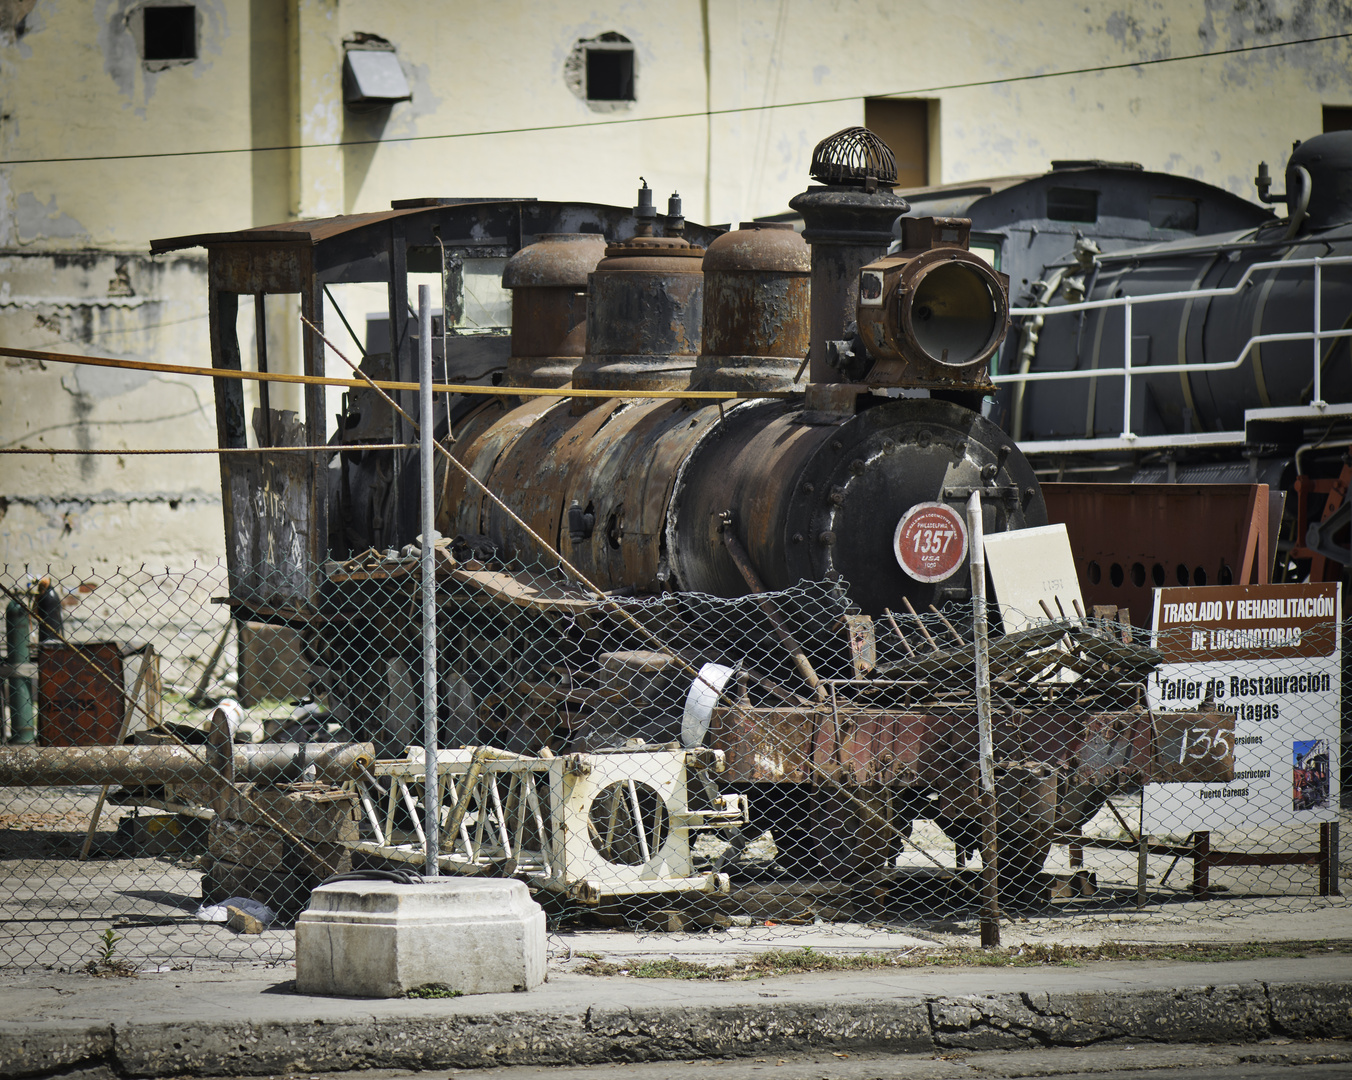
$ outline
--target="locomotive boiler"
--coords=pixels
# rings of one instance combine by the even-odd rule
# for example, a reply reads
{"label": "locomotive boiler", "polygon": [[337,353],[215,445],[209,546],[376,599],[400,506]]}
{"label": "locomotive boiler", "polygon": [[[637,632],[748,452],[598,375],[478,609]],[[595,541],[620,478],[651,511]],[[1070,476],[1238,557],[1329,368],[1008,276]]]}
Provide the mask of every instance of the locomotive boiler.
{"label": "locomotive boiler", "polygon": [[[967,249],[967,222],[954,219],[906,219],[899,253],[886,255],[905,202],[876,187],[886,148],[876,145],[872,163],[849,168],[830,161],[831,148],[819,148],[815,171],[830,181],[797,200],[815,221],[803,238],[786,226],[751,222],[700,247],[681,236],[685,223],[653,236],[650,191],[640,191],[635,235],[607,244],[594,234],[547,234],[506,263],[503,282],[513,291],[512,355],[504,368],[506,386],[560,386],[559,397],[460,396],[450,406],[455,456],[478,482],[451,468],[441,477],[437,527],[444,536],[475,537],[499,558],[543,565],[554,549],[603,590],[645,595],[677,590],[729,597],[811,581],[835,581],[866,615],[963,599],[969,595],[965,563],[943,576],[910,573],[895,545],[898,524],[911,507],[932,501],[961,510],[972,491],[984,492],[985,529],[992,533],[1047,523],[1037,481],[1013,442],[976,410],[991,388],[985,368],[1008,326],[1006,281]],[[386,536],[406,543],[366,460],[350,460],[331,475],[331,506],[349,491],[341,521],[331,517],[334,549],[345,531],[359,548]],[[625,398],[625,391],[738,390],[742,401]],[[614,391],[610,398],[568,397],[569,388]]]}

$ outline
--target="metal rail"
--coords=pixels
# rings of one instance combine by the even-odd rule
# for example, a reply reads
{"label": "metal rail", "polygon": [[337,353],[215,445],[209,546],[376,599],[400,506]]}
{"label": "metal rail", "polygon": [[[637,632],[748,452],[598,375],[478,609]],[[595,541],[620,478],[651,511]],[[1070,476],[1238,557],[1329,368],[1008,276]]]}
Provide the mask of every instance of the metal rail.
{"label": "metal rail", "polygon": [[[1046,317],[1121,307],[1124,312],[1122,368],[1045,372],[1027,372],[991,376],[996,385],[1081,379],[1118,378],[1123,379],[1123,416],[1120,440],[1129,445],[1137,445],[1138,437],[1131,429],[1132,378],[1192,372],[1234,370],[1242,365],[1256,346],[1275,342],[1308,341],[1312,342],[1313,380],[1311,408],[1322,411],[1329,405],[1322,398],[1321,346],[1324,340],[1352,337],[1352,329],[1324,330],[1321,325],[1321,303],[1324,266],[1352,265],[1352,256],[1328,256],[1262,262],[1249,265],[1234,286],[1108,298],[1050,307],[1010,308],[1011,317]],[[1310,331],[1252,335],[1235,360],[1214,363],[1182,363],[1133,367],[1131,360],[1133,309],[1140,305],[1234,296],[1247,288],[1255,273],[1267,270],[1314,269],[1313,327]],[[1073,442],[1088,447],[1099,440],[1087,439]]]}

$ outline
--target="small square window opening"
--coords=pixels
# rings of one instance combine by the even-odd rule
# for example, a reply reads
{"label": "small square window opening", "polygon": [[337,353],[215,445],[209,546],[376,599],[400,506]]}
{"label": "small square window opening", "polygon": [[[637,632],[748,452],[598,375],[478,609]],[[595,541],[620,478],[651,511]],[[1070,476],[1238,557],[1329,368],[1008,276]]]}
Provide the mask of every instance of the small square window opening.
{"label": "small square window opening", "polygon": [[588,48],[586,52],[586,97],[592,101],[631,101],[635,100],[634,85],[634,54],[632,49],[622,48]]}
{"label": "small square window opening", "polygon": [[1047,217],[1052,220],[1091,223],[1097,222],[1097,206],[1098,192],[1090,189],[1060,187],[1047,189]]}
{"label": "small square window opening", "polygon": [[147,61],[182,60],[192,60],[197,58],[197,29],[196,8],[191,5],[147,7],[143,9],[143,59]]}

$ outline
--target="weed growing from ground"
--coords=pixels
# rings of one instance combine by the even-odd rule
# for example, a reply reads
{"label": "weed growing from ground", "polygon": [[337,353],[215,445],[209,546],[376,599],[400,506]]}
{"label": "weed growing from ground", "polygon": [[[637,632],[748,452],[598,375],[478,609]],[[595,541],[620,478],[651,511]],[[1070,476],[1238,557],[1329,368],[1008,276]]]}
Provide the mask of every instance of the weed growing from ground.
{"label": "weed growing from ground", "polygon": [[1137,945],[1118,943],[1084,946],[1053,944],[1025,945],[986,950],[972,947],[951,948],[929,952],[866,953],[862,954],[824,953],[807,946],[792,950],[769,950],[741,962],[725,964],[706,964],[673,958],[620,963],[605,961],[595,954],[586,954],[586,962],[569,970],[586,975],[695,980],[747,980],[812,972],[879,971],[900,968],[1006,966],[1016,967],[1077,966],[1095,962],[1157,960],[1207,962],[1275,957],[1301,958],[1331,954],[1352,955],[1352,941],[1335,941],[1222,944]]}

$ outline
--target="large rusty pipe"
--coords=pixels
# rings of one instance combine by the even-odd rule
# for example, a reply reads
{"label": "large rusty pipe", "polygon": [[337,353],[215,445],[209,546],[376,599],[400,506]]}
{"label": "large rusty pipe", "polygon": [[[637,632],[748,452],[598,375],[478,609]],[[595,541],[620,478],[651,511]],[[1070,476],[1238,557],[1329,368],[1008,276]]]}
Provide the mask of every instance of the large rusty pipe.
{"label": "large rusty pipe", "polygon": [[[222,778],[225,764],[211,746],[109,746],[53,747],[13,746],[0,748],[0,785],[25,787],[104,784],[153,785],[172,783],[208,782]],[[239,781],[285,782],[302,780],[313,766],[315,779],[337,784],[353,777],[354,771],[374,760],[374,746],[369,743],[265,743],[232,746],[234,778]]]}

